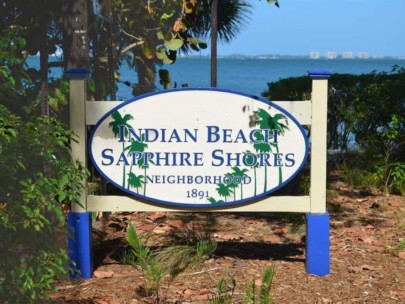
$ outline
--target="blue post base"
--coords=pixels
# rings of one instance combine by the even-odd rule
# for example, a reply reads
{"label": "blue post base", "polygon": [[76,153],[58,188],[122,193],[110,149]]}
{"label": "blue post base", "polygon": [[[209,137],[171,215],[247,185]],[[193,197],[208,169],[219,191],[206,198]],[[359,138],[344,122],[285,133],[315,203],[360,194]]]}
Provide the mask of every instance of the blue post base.
{"label": "blue post base", "polygon": [[84,278],[86,279],[91,278],[93,269],[92,260],[91,228],[91,212],[86,212],[80,213],[70,212],[68,215],[69,237],[68,241],[69,253],[70,260],[75,263],[72,266],[78,271],[70,271],[71,278]]}
{"label": "blue post base", "polygon": [[308,274],[313,274],[319,276],[327,276],[330,272],[330,241],[329,234],[330,230],[329,219],[329,213],[319,214],[314,214],[308,213],[306,216],[306,226],[307,230],[306,239],[306,270]]}

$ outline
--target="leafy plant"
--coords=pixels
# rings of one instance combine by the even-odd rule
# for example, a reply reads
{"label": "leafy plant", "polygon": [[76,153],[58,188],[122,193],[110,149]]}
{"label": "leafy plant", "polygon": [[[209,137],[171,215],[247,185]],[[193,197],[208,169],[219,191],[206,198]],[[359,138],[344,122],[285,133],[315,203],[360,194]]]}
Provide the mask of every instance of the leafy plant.
{"label": "leafy plant", "polygon": [[[245,296],[242,303],[249,304],[269,304],[273,303],[272,301],[271,288],[275,272],[273,267],[267,267],[264,271],[262,276],[261,285],[259,289],[254,279],[250,282],[249,282],[247,287]],[[232,275],[229,272],[227,275],[228,281],[222,278],[218,281],[217,285],[217,289],[214,295],[209,298],[209,304],[232,304],[234,299],[233,299],[236,287],[236,282]]]}
{"label": "leafy plant", "polygon": [[0,191],[0,250],[1,254],[0,265],[0,289],[1,299],[9,303],[37,303],[48,298],[54,281],[59,276],[67,273],[68,268],[66,248],[67,240],[65,218],[65,212],[72,202],[78,202],[79,194],[83,187],[81,182],[87,174],[87,170],[79,162],[73,162],[70,156],[69,141],[74,139],[71,132],[66,130],[57,120],[49,117],[32,117],[26,121],[13,114],[0,104],[0,141],[1,145],[0,154],[0,177],[3,182]]}
{"label": "leafy plant", "polygon": [[214,295],[209,298],[209,303],[212,304],[232,304],[232,301],[233,295],[235,291],[236,286],[236,282],[232,275],[228,272],[227,275],[229,280],[228,281],[222,278],[218,281],[217,286],[217,290]]}
{"label": "leafy plant", "polygon": [[[160,292],[163,277],[168,276],[167,289],[166,293],[176,277],[187,269],[194,267],[204,259],[208,255],[213,253],[216,249],[216,244],[209,241],[201,241],[197,243],[195,247],[186,245],[174,245],[158,250],[154,252],[149,248],[145,246],[143,241],[138,235],[133,225],[129,225],[126,234],[126,238],[131,248],[130,252],[136,258],[144,276],[146,285],[144,286],[143,291],[146,294],[154,297],[158,303],[166,298],[166,294],[162,296]],[[126,253],[125,260],[133,265],[134,259]]]}

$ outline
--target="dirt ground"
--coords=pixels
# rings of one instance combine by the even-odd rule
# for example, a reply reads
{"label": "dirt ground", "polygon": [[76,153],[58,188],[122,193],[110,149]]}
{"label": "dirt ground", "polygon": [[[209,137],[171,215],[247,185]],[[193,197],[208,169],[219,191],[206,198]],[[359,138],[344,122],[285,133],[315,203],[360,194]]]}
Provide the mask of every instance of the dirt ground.
{"label": "dirt ground", "polygon": [[166,246],[173,243],[176,238],[184,241],[210,234],[212,240],[219,244],[213,255],[195,267],[180,274],[168,288],[162,283],[160,303],[208,303],[218,290],[218,282],[222,278],[229,282],[231,275],[237,284],[230,303],[242,303],[247,284],[253,280],[260,287],[263,270],[270,265],[276,270],[271,289],[274,303],[405,303],[405,197],[396,195],[386,196],[359,191],[353,191],[339,181],[328,195],[328,208],[331,219],[331,274],[324,277],[308,275],[305,268],[305,216],[301,214],[245,213],[186,214],[182,213],[133,213],[109,215],[107,219],[96,222],[93,231],[94,277],[87,280],[66,280],[56,283],[57,290],[52,296],[52,303],[88,303],[107,304],[130,303],[156,303],[156,300],[142,292],[145,281],[140,270],[123,263],[123,255],[127,248],[123,229],[129,221],[133,223],[139,233],[148,236],[147,245],[153,247]]}

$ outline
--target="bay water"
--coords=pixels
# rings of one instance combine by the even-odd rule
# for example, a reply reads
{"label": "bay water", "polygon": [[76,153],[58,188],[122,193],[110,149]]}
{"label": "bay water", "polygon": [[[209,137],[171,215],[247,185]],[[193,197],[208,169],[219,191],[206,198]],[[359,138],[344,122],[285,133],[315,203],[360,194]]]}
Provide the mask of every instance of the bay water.
{"label": "bay water", "polygon": [[[218,58],[217,88],[235,91],[258,96],[268,88],[267,84],[278,80],[284,78],[308,75],[308,71],[312,69],[319,68],[326,69],[333,73],[363,74],[375,71],[380,72],[391,72],[393,65],[405,66],[405,60],[397,59],[335,59],[331,60],[323,59],[295,58],[281,59],[239,58]],[[172,86],[180,87],[185,84],[190,87],[210,87],[210,59],[206,57],[190,57],[188,58],[180,58],[172,65],[165,65],[160,68],[167,69],[170,73]],[[129,70],[127,66],[123,66],[120,71],[120,77],[122,81],[128,81],[132,83],[137,81],[136,71]],[[131,95],[132,89],[124,85],[119,85],[119,90],[117,93],[117,97],[124,100],[132,97]],[[156,86],[157,90],[163,90],[163,87],[157,81]]]}
{"label": "bay water", "polygon": [[[379,59],[312,59],[304,57],[290,58],[261,58],[257,57],[251,58],[242,57],[238,58],[228,57],[218,58],[217,87],[221,89],[230,90],[258,96],[268,88],[267,84],[284,78],[308,75],[309,70],[317,68],[328,69],[331,73],[364,74],[374,72],[390,72],[393,66],[397,65],[401,67],[405,67],[405,60],[393,58]],[[157,68],[167,69],[171,75],[172,86],[178,88],[185,84],[190,87],[197,88],[204,88],[210,86],[210,58],[203,56],[195,56],[191,57],[181,57],[172,65],[165,65]],[[119,71],[120,79],[118,85],[117,100],[124,100],[132,98],[132,88],[124,84],[124,82],[137,83],[137,73],[126,65],[122,65]],[[28,65],[37,68],[39,67],[39,57],[29,57]],[[60,69],[51,69],[50,76],[56,77],[60,77],[62,71]],[[156,87],[157,91],[164,89],[157,78]]]}

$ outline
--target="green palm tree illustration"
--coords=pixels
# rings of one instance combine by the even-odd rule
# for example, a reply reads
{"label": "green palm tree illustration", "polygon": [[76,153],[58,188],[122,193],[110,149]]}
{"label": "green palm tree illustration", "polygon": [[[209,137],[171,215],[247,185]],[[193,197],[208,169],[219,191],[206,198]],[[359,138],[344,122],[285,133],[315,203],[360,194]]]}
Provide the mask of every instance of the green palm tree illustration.
{"label": "green palm tree illustration", "polygon": [[[272,151],[271,149],[271,145],[269,143],[265,143],[264,140],[265,139],[263,134],[261,133],[257,133],[257,131],[254,135],[255,138],[257,143],[253,144],[253,148],[254,148],[256,152],[261,153],[268,153]],[[268,164],[264,163],[265,176],[264,181],[264,188],[263,192],[266,192],[267,190],[267,165]]]}
{"label": "green palm tree illustration", "polygon": [[222,183],[220,183],[217,188],[216,191],[218,192],[219,196],[221,196],[225,198],[225,202],[227,201],[227,197],[229,197],[232,193],[233,192],[232,190],[229,186]]}
{"label": "green palm tree illustration", "polygon": [[131,186],[132,187],[136,189],[137,193],[139,193],[139,189],[141,186],[146,183],[143,181],[144,177],[143,175],[135,175],[134,173],[130,172],[128,175],[128,188],[129,190]]}
{"label": "green palm tree illustration", "polygon": [[[143,159],[139,159],[137,163],[139,168],[143,170],[144,172],[144,178],[146,182],[147,176],[147,169],[149,169],[150,164],[145,164]],[[145,197],[146,193],[146,184],[147,184],[145,181],[144,186],[144,192],[143,194]],[[156,164],[151,160],[150,160],[147,162],[154,164]]]}
{"label": "green palm tree illustration", "polygon": [[[288,129],[288,118],[284,114],[278,113],[273,116],[269,113],[263,109],[258,110],[253,113],[259,118],[256,122],[257,126],[258,124],[261,130],[274,130],[278,136],[283,136]],[[282,173],[282,169],[280,165],[278,169],[279,173],[279,186],[283,180]],[[272,144],[276,147],[276,152],[279,153],[279,149],[277,140]]]}
{"label": "green palm tree illustration", "polygon": [[215,198],[211,197],[210,198],[209,196],[208,201],[212,204],[224,203],[224,201],[222,200],[216,200]]}
{"label": "green palm tree illustration", "polygon": [[232,173],[228,173],[224,175],[232,180],[232,182],[227,184],[227,187],[232,189],[233,195],[233,199],[235,202],[236,198],[236,189],[239,185],[238,184],[233,182],[234,180],[234,174]]}
{"label": "green palm tree illustration", "polygon": [[[141,139],[141,141],[138,141],[133,139],[131,140],[131,144],[124,149],[124,150],[128,151],[128,154],[131,155],[134,153],[139,152],[144,152],[148,145],[144,143],[145,139],[145,134],[142,134]],[[131,174],[132,172],[133,166],[131,162],[130,171]],[[128,190],[129,188],[129,183],[128,185]],[[146,176],[145,177],[146,179]]]}
{"label": "green palm tree illustration", "polygon": [[[128,124],[128,121],[133,119],[133,117],[131,114],[127,114],[122,117],[122,115],[118,112],[120,111],[116,111],[111,114],[112,119],[114,120],[109,123],[109,127],[111,128],[115,138],[119,135],[120,130],[120,126],[125,126],[125,137],[128,136],[128,127],[132,127]],[[126,188],[125,187],[125,176],[126,178],[125,171],[125,164],[123,167],[123,178],[122,187]],[[122,144],[122,149],[124,152],[125,148],[125,141],[123,141]]]}
{"label": "green palm tree illustration", "polygon": [[247,150],[247,151],[243,153],[247,154],[246,158],[246,162],[249,164],[253,164],[250,166],[253,168],[254,172],[254,196],[258,195],[257,194],[257,169],[259,166],[258,162],[254,163],[255,160],[254,159],[251,151]]}
{"label": "green palm tree illustration", "polygon": [[240,179],[240,198],[243,199],[243,180],[246,176],[246,174],[245,173],[249,171],[246,169],[242,169],[242,170],[238,167],[236,166],[231,168],[234,172],[231,174],[235,177],[241,178]]}

